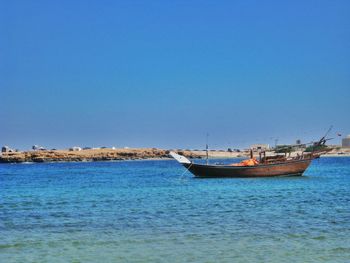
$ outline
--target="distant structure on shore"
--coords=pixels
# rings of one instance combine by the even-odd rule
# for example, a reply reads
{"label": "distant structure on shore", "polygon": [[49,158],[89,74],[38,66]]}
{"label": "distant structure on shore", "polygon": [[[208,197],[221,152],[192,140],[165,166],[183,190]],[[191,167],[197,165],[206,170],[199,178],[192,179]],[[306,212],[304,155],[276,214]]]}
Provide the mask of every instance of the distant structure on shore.
{"label": "distant structure on shore", "polygon": [[37,151],[44,151],[47,149],[43,147],[38,145],[33,145],[32,148],[32,150]]}
{"label": "distant structure on shore", "polygon": [[70,148],[69,147],[69,151],[80,151],[83,149],[81,147],[75,146]]}
{"label": "distant structure on shore", "polygon": [[346,148],[350,148],[350,135],[346,136],[348,137],[342,139],[342,147]]}
{"label": "distant structure on shore", "polygon": [[13,149],[8,146],[4,146],[1,148],[1,152],[4,153],[8,153],[19,152],[19,150],[17,149]]}
{"label": "distant structure on shore", "polygon": [[270,148],[269,144],[254,144],[250,146],[250,149],[255,151],[258,150],[269,150]]}
{"label": "distant structure on shore", "polygon": [[5,153],[8,152],[13,152],[13,150],[8,146],[3,146],[1,150],[1,152]]}

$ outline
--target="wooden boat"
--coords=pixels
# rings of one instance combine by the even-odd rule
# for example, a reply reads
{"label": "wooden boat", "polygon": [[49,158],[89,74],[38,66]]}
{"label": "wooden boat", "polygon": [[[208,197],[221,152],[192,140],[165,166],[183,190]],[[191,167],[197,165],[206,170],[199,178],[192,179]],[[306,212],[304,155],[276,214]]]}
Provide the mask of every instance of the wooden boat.
{"label": "wooden boat", "polygon": [[[227,165],[219,165],[199,164],[191,162],[189,159],[174,152],[170,152],[170,155],[197,177],[205,178],[226,177],[238,177],[242,178],[251,177],[263,177],[286,176],[301,176],[311,163],[313,159],[319,158],[323,154],[331,150],[327,148],[320,151],[314,151],[293,157],[288,158],[286,155],[282,156],[281,155],[267,156],[263,151],[263,158],[260,154],[260,161],[254,161],[254,164],[246,165],[235,164]],[[323,138],[318,142],[313,145],[316,146],[324,145],[327,140]],[[251,160],[254,160],[251,152]]]}

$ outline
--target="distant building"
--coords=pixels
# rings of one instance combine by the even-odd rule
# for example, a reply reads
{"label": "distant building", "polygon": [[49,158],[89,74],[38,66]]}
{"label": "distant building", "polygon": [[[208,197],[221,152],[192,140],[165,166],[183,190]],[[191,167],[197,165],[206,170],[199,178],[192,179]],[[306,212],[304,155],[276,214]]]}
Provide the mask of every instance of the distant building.
{"label": "distant building", "polygon": [[346,136],[348,137],[342,139],[342,147],[349,148],[350,148],[350,135]]}
{"label": "distant building", "polygon": [[5,153],[8,152],[13,152],[13,150],[8,146],[3,146],[1,152]]}
{"label": "distant building", "polygon": [[75,146],[70,148],[69,147],[69,151],[80,151],[83,149],[81,147]]}
{"label": "distant building", "polygon": [[38,145],[34,145],[33,147],[32,145],[32,149],[35,151],[44,151],[47,149],[43,147]]}
{"label": "distant building", "polygon": [[297,144],[293,146],[293,150],[298,151],[302,151],[306,149],[306,144],[302,144],[302,141],[299,139],[297,139],[295,144]]}
{"label": "distant building", "polygon": [[235,149],[229,148],[228,147],[227,152],[240,152],[240,150],[239,149]]}
{"label": "distant building", "polygon": [[255,150],[269,150],[270,148],[269,144],[254,144],[250,146],[250,149]]}

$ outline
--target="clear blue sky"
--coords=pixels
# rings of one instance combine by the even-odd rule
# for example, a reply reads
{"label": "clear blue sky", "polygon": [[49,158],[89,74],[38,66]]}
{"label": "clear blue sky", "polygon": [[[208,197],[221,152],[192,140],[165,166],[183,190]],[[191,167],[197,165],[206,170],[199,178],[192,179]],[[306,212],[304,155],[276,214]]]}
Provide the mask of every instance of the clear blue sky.
{"label": "clear blue sky", "polygon": [[30,148],[34,143],[48,147],[91,146],[112,146],[182,148],[203,148],[207,131],[212,148],[244,147],[252,143],[273,143],[276,137],[281,142],[294,142],[297,137],[305,141],[322,135],[332,123],[335,131],[350,134],[350,1],[115,1],[0,1],[0,90],[1,94],[0,113],[0,144],[20,148]]}

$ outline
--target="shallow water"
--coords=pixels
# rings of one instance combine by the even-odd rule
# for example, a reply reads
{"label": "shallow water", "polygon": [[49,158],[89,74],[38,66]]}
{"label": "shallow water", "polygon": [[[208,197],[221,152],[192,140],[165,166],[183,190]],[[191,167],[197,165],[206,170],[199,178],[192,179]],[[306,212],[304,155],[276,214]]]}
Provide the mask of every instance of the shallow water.
{"label": "shallow water", "polygon": [[85,163],[9,164],[0,164],[0,262],[350,262],[350,157],[316,159],[302,177],[251,179],[195,179],[174,161],[136,161]]}

